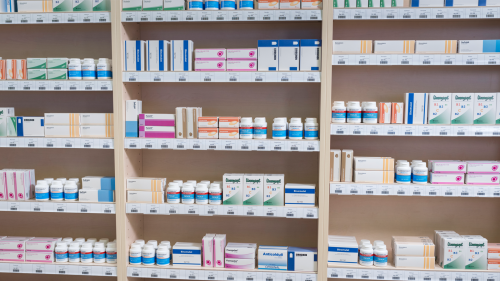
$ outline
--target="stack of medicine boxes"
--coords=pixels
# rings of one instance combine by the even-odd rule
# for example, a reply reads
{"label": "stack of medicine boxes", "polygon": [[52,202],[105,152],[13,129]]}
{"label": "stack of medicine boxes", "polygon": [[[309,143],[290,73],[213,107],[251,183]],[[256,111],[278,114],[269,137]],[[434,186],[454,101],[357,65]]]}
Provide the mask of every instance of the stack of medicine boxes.
{"label": "stack of medicine boxes", "polygon": [[431,239],[427,237],[405,236],[392,236],[392,243],[394,262],[395,267],[402,267],[424,269],[434,269],[435,265],[435,246]]}
{"label": "stack of medicine boxes", "polygon": [[[193,41],[189,40],[174,40],[170,41],[160,40],[152,40],[148,41],[136,40],[124,42],[125,56],[125,71],[168,71],[169,60],[170,62],[170,71],[192,71]],[[146,54],[145,49],[148,48],[150,49]],[[167,48],[169,44],[171,48]],[[171,52],[168,54],[168,49]]]}
{"label": "stack of medicine boxes", "polygon": [[139,114],[139,138],[175,138],[175,114]]}
{"label": "stack of medicine boxes", "polygon": [[111,113],[46,113],[44,117],[45,119],[45,137],[88,137],[111,138],[114,136],[114,127],[113,114]]}
{"label": "stack of medicine boxes", "polygon": [[211,49],[195,49],[195,71],[226,71],[226,48],[213,48]]}
{"label": "stack of medicine boxes", "polygon": [[286,271],[288,267],[287,265],[288,257],[288,246],[268,246],[260,245],[258,251],[258,269],[267,270],[271,270]]}
{"label": "stack of medicine boxes", "polygon": [[13,136],[17,136],[17,128],[16,123],[15,112],[14,108],[0,108],[0,137]]}
{"label": "stack of medicine boxes", "polygon": [[488,243],[488,270],[499,270],[500,268],[500,243]]}
{"label": "stack of medicine boxes", "polygon": [[345,236],[329,235],[328,240],[328,265],[349,264],[357,264],[358,260],[358,244],[356,238],[353,236]]}
{"label": "stack of medicine boxes", "polygon": [[483,270],[489,269],[488,252],[488,243],[487,239],[479,235],[460,235],[453,231],[449,231],[435,230],[435,238],[436,246],[438,249],[436,255],[439,265],[444,269],[460,269]]}
{"label": "stack of medicine boxes", "polygon": [[[500,171],[500,162],[496,161],[466,161],[467,167],[467,173],[465,176],[465,183],[471,185],[499,185]],[[478,191],[473,193],[478,196],[483,195],[478,193],[484,192],[485,191],[476,190]],[[484,190],[484,187],[478,187],[480,188]]]}
{"label": "stack of medicine boxes", "polygon": [[155,178],[137,177],[135,178],[128,178],[126,183],[127,193],[127,202],[134,203],[151,203],[155,204],[164,203],[164,192],[166,184],[167,178]]}
{"label": "stack of medicine boxes", "polygon": [[[223,175],[223,205],[253,205],[276,206],[284,206],[284,195],[285,189],[284,178],[284,174],[267,174],[263,175],[257,174],[233,174],[227,173]],[[263,188],[262,192],[257,191],[259,188]],[[262,179],[263,185],[258,182]]]}
{"label": "stack of medicine boxes", "polygon": [[319,71],[321,68],[321,40],[317,39],[297,40],[258,40],[258,71]]}
{"label": "stack of medicine boxes", "polygon": [[57,242],[62,240],[62,238],[36,237],[26,242],[26,246],[25,261],[28,262],[34,262],[53,263],[55,259],[54,258],[54,250]]}
{"label": "stack of medicine boxes", "polygon": [[467,163],[463,161],[453,160],[429,160],[428,164],[430,175],[430,183],[435,184],[464,184],[465,173],[467,172]]}
{"label": "stack of medicine boxes", "polygon": [[257,244],[253,243],[228,243],[225,248],[225,268],[238,269],[255,269],[255,262],[256,256]]}
{"label": "stack of medicine boxes", "polygon": [[394,183],[394,159],[389,157],[354,157],[354,182],[365,183]]}
{"label": "stack of medicine boxes", "polygon": [[68,79],[68,58],[27,58],[27,79],[30,80],[62,79],[64,80]]}
{"label": "stack of medicine boxes", "polygon": [[17,237],[9,236],[7,237],[0,237],[0,261],[8,261],[12,262],[14,261],[25,262],[25,258],[26,244],[29,240],[33,239],[33,237]]}
{"label": "stack of medicine boxes", "polygon": [[204,117],[198,117],[198,138],[201,139],[218,139],[219,137],[219,118],[217,117],[208,117],[202,116]]}
{"label": "stack of medicine boxes", "polygon": [[198,138],[203,139],[239,139],[239,131],[240,117],[198,117]]}
{"label": "stack of medicine boxes", "polygon": [[114,202],[115,179],[116,178],[112,177],[88,176],[83,178],[82,179],[82,189],[79,190],[79,202]]}
{"label": "stack of medicine boxes", "polygon": [[35,169],[5,169],[0,171],[0,201],[25,201],[35,197]]}
{"label": "stack of medicine boxes", "polygon": [[257,48],[246,48],[244,49],[227,49],[227,53],[226,70],[229,71],[257,71]]}

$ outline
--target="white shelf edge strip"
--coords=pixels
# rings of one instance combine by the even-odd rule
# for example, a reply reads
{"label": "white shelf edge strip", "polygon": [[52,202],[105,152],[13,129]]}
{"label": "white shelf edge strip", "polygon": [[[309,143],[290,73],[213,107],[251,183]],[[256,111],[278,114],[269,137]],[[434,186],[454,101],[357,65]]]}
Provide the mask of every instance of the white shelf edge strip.
{"label": "white shelf edge strip", "polygon": [[395,184],[343,183],[330,183],[330,194],[343,195],[383,195],[410,196],[433,196],[456,197],[493,197],[500,198],[500,185],[456,185],[434,184],[425,184],[421,185],[417,184]]}
{"label": "white shelf edge strip", "polygon": [[95,265],[85,264],[81,265],[68,263],[64,264],[57,263],[53,264],[33,263],[5,263],[1,262],[0,265],[0,273],[23,273],[46,274],[69,275],[99,276],[117,276],[116,270],[116,266],[104,265]]}
{"label": "white shelf edge strip", "polygon": [[317,207],[310,207],[266,206],[215,205],[177,204],[157,204],[135,203],[126,203],[126,213],[137,214],[184,215],[193,215],[208,216],[219,215],[261,217],[276,217],[297,218],[318,219],[318,211]]}
{"label": "white shelf edge strip", "polygon": [[112,91],[112,80],[80,80],[82,81],[74,80],[0,80],[0,91]]}
{"label": "white shelf edge strip", "polygon": [[374,20],[381,19],[385,20],[398,19],[491,19],[500,18],[499,11],[499,7],[467,7],[425,8],[408,8],[387,8],[383,9],[371,8],[358,9],[354,8],[334,8],[334,20]]}
{"label": "white shelf edge strip", "polygon": [[69,203],[64,201],[59,202],[55,201],[41,202],[43,201],[31,201],[27,202],[19,201],[0,201],[0,211],[27,212],[43,212],[66,213],[88,213],[111,214],[115,214],[115,203],[95,203],[77,202],[79,201]]}
{"label": "white shelf edge strip", "polygon": [[114,149],[114,140],[111,138],[102,139],[88,138],[45,138],[41,137],[37,138],[25,137],[0,137],[0,147],[19,148],[73,148],[96,149]]}
{"label": "white shelf edge strip", "polygon": [[334,268],[328,268],[327,278],[334,278],[362,279],[371,280],[395,280],[402,281],[400,280],[417,281],[500,281],[500,272],[475,272],[472,270],[469,271],[455,272],[451,270],[415,270],[401,269],[391,270],[374,267],[367,267],[366,269],[352,268],[345,267],[345,268],[336,267]]}
{"label": "white shelf edge strip", "polygon": [[159,22],[202,21],[318,21],[322,20],[322,10],[241,10],[229,11],[219,10],[217,11],[122,11],[121,16],[122,22]]}
{"label": "white shelf edge strip", "polygon": [[359,135],[363,136],[367,135],[372,136],[440,136],[444,137],[449,136],[460,136],[495,137],[500,136],[500,125],[489,125],[485,126],[477,125],[418,125],[396,124],[331,124],[331,135]]}
{"label": "white shelf edge strip", "polygon": [[383,54],[355,54],[351,55],[332,55],[332,65],[403,65],[407,66],[416,65],[423,65],[427,66],[434,65],[444,65],[448,66],[459,65],[466,65],[470,66],[479,65],[500,65],[500,54]]}
{"label": "white shelf edge strip", "polygon": [[76,13],[63,13],[53,12],[51,13],[8,13],[0,14],[0,24],[46,24],[69,23],[110,23],[110,12],[98,12]]}
{"label": "white shelf edge strip", "polygon": [[320,82],[321,72],[303,72],[299,71],[295,72],[228,72],[223,71],[219,72],[123,72],[123,82],[285,82]]}
{"label": "white shelf edge strip", "polygon": [[246,140],[242,139],[165,139],[131,138],[125,138],[125,148],[130,149],[154,149],[197,150],[213,150],[236,151],[275,151],[308,152],[315,152],[319,151],[319,140],[303,140],[299,141],[287,140],[279,140],[267,139],[265,140],[251,139]]}
{"label": "white shelf edge strip", "polygon": [[196,268],[190,269],[173,269],[158,267],[129,267],[127,269],[127,277],[134,277],[158,278],[167,279],[178,279],[201,280],[219,280],[236,281],[240,280],[257,281],[317,281],[317,274],[307,273],[291,273],[248,271],[238,271],[232,270],[228,271],[220,270],[197,270]]}

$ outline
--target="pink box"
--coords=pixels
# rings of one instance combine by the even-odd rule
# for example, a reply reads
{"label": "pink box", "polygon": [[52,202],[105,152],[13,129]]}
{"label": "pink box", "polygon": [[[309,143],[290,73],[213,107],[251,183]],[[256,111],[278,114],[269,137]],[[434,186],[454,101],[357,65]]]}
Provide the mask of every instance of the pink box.
{"label": "pink box", "polygon": [[175,138],[175,127],[157,126],[139,126],[139,138]]}
{"label": "pink box", "polygon": [[214,240],[215,234],[207,234],[203,237],[202,242],[202,254],[203,252],[202,259],[202,266],[207,267],[213,267],[214,265]]}
{"label": "pink box", "polygon": [[499,171],[500,163],[500,162],[494,161],[467,161],[467,172],[471,174],[479,173],[482,174],[500,174],[500,169]]}
{"label": "pink box", "polygon": [[467,173],[467,163],[462,161],[433,161],[432,164],[432,172],[435,173],[455,173],[460,174]]}
{"label": "pink box", "polygon": [[25,261],[28,262],[36,262],[49,263],[53,263],[54,261],[54,252],[52,251],[26,251],[25,254]]}
{"label": "pink box", "polygon": [[54,251],[57,240],[50,240],[52,241],[44,240],[40,240],[32,239],[34,240],[27,241],[26,244],[26,251]]}
{"label": "pink box", "polygon": [[173,114],[139,114],[139,126],[165,126],[174,127],[175,125],[175,115]]}
{"label": "pink box", "polygon": [[26,242],[30,240],[28,239],[12,239],[6,238],[2,240],[0,240],[0,251],[20,251],[24,252],[26,248]]}
{"label": "pink box", "polygon": [[225,255],[226,239],[226,235],[224,234],[217,234],[214,239],[214,267],[223,268],[225,267]]}
{"label": "pink box", "polygon": [[24,201],[34,197],[34,189],[35,185],[34,174],[34,170],[22,169],[7,169],[6,172],[5,182],[7,187],[7,200],[12,201]]}
{"label": "pink box", "polygon": [[227,71],[256,71],[257,69],[257,61],[239,60],[230,60],[232,61],[227,61],[226,65]]}
{"label": "pink box", "polygon": [[257,59],[257,49],[255,48],[247,48],[243,49],[227,49],[227,60],[251,60],[256,61]]}
{"label": "pink box", "polygon": [[436,173],[432,172],[434,173],[430,173],[430,183],[433,184],[453,184],[462,185],[464,184],[464,180],[465,174],[449,173]]}
{"label": "pink box", "polygon": [[25,260],[25,252],[23,251],[0,251],[0,261],[5,261],[24,262]]}
{"label": "pink box", "polygon": [[474,173],[476,174],[467,174],[466,176],[465,183],[469,185],[499,185],[499,174],[480,174]]}
{"label": "pink box", "polygon": [[199,60],[195,61],[195,71],[226,71],[226,61],[224,60]]}
{"label": "pink box", "polygon": [[226,60],[226,49],[224,48],[213,48],[209,49],[195,49],[195,61],[202,60],[215,60],[219,61],[222,60]]}

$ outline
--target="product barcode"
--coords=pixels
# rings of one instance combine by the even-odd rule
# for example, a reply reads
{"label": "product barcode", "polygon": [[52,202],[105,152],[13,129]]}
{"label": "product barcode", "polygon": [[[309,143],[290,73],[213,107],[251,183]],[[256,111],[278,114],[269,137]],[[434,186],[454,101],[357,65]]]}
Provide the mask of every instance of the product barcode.
{"label": "product barcode", "polygon": [[307,80],[307,82],[315,82],[316,81],[314,77],[308,77]]}
{"label": "product barcode", "polygon": [[314,151],[316,149],[314,147],[310,146],[308,146],[306,150],[310,151]]}
{"label": "product barcode", "polygon": [[415,280],[417,279],[413,276],[409,276],[408,279],[409,281],[414,280]]}
{"label": "product barcode", "polygon": [[225,146],[225,149],[232,149],[232,146]]}
{"label": "product barcode", "polygon": [[483,132],[475,132],[475,135],[483,135]]}
{"label": "product barcode", "polygon": [[214,145],[209,145],[209,147],[207,148],[212,149],[216,149],[216,146]]}
{"label": "product barcode", "polygon": [[356,190],[350,190],[350,193],[352,194],[356,194],[359,192]]}
{"label": "product barcode", "polygon": [[311,218],[314,217],[314,214],[310,213],[309,213],[305,216],[309,218],[310,216]]}
{"label": "product barcode", "polygon": [[110,148],[110,145],[106,144],[105,144],[101,147],[105,149]]}
{"label": "product barcode", "polygon": [[216,17],[216,21],[217,20],[223,21],[224,19],[224,17],[220,16]]}
{"label": "product barcode", "polygon": [[367,190],[366,189],[365,194],[372,194],[375,193],[371,190]]}
{"label": "product barcode", "polygon": [[334,191],[337,195],[338,194],[342,193],[342,190],[336,190]]}
{"label": "product barcode", "polygon": [[67,148],[71,148],[72,146],[72,144],[65,144],[66,149]]}
{"label": "product barcode", "polygon": [[344,15],[340,15],[339,14],[338,19],[344,19],[347,17]]}
{"label": "product barcode", "polygon": [[17,211],[18,210],[17,207],[11,207],[10,210],[13,211]]}
{"label": "product barcode", "polygon": [[348,274],[347,273],[346,278],[352,278],[355,277],[351,274]]}
{"label": "product barcode", "polygon": [[36,269],[36,273],[43,273],[43,270],[39,269]]}
{"label": "product barcode", "polygon": [[14,268],[12,271],[12,272],[17,273],[21,272],[20,271],[18,268]]}
{"label": "product barcode", "polygon": [[485,281],[495,281],[495,279],[488,279]]}
{"label": "product barcode", "polygon": [[463,281],[463,279],[461,278],[457,278],[459,277],[455,278],[455,281]]}
{"label": "product barcode", "polygon": [[500,196],[500,193],[493,193],[493,196]]}
{"label": "product barcode", "polygon": [[477,278],[474,278],[470,279],[470,281],[479,281],[479,279]]}
{"label": "product barcode", "polygon": [[156,273],[152,273],[151,276],[153,278],[157,278],[158,276]]}
{"label": "product barcode", "polygon": [[381,194],[386,195],[384,194],[389,194],[389,191],[388,191],[384,190],[386,191],[381,191]]}
{"label": "product barcode", "polygon": [[34,143],[30,143],[29,142],[28,147],[35,147],[35,144]]}
{"label": "product barcode", "polygon": [[[84,148],[91,148],[91,145],[89,144],[84,144]],[[132,145],[129,146],[132,147]],[[135,148],[135,145],[134,146]]]}
{"label": "product barcode", "polygon": [[154,146],[150,144],[146,144],[145,147],[146,148],[151,148]]}
{"label": "product barcode", "polygon": [[338,274],[334,273],[332,273],[331,276],[333,278],[338,278]]}
{"label": "product barcode", "polygon": [[397,191],[397,194],[400,195],[400,194],[404,195],[406,193],[403,191]]}
{"label": "product barcode", "polygon": [[179,19],[176,17],[171,17],[171,21],[176,21]]}
{"label": "product barcode", "polygon": [[422,193],[418,191],[414,191],[413,194],[414,195],[419,195]]}
{"label": "product barcode", "polygon": [[247,20],[255,20],[255,17],[247,17]]}
{"label": "product barcode", "polygon": [[428,15],[423,14],[419,15],[419,18],[427,18],[427,16]]}
{"label": "product barcode", "polygon": [[88,18],[85,18],[84,17],[83,22],[89,22],[92,21]]}
{"label": "product barcode", "polygon": [[436,18],[444,18],[444,16],[445,15],[440,14],[436,15]]}
{"label": "product barcode", "polygon": [[29,21],[25,19],[23,19],[22,18],[21,23],[27,23]]}
{"label": "product barcode", "polygon": [[266,213],[267,216],[274,216],[274,213],[270,212]]}
{"label": "product barcode", "polygon": [[[97,21],[102,22],[106,22],[108,21],[104,18],[101,18]],[[112,273],[108,274],[111,275],[111,274]],[[107,271],[106,274],[108,273]]]}
{"label": "product barcode", "polygon": [[378,19],[378,15],[370,15],[370,18],[373,19]]}
{"label": "product barcode", "polygon": [[437,195],[437,193],[432,191],[427,194],[431,195]]}
{"label": "product barcode", "polygon": [[274,279],[270,277],[268,277],[267,276],[266,281],[274,281]]}
{"label": "product barcode", "polygon": [[[469,18],[476,18],[479,17],[475,14],[471,14],[470,13]],[[471,279],[471,281],[473,280],[475,279]]]}
{"label": "product barcode", "polygon": [[254,214],[254,212],[247,212],[247,215],[253,216]]}
{"label": "product barcode", "polygon": [[287,82],[290,80],[286,77],[282,77],[281,80],[283,82]]}
{"label": "product barcode", "polygon": [[421,133],[423,134],[421,135],[430,135],[430,132],[426,131]]}
{"label": "product barcode", "polygon": [[108,271],[106,271],[105,274],[107,276],[112,276],[112,272]]}
{"label": "product barcode", "polygon": [[176,212],[176,210],[174,209],[170,209],[169,212],[171,214],[175,214]]}
{"label": "product barcode", "polygon": [[179,149],[183,149],[184,147],[184,145],[177,145],[178,150]]}
{"label": "product barcode", "polygon": [[73,86],[72,86],[68,89],[73,90],[77,90],[77,87]]}
{"label": "product barcode", "polygon": [[381,280],[385,279],[384,276],[377,276],[377,279]]}
{"label": "product barcode", "polygon": [[265,17],[267,16],[263,17],[263,20],[270,20],[271,18],[269,16]]}
{"label": "product barcode", "polygon": [[161,17],[156,17],[155,20],[158,21],[163,21],[163,18]]}
{"label": "product barcode", "polygon": [[162,79],[158,77],[156,77],[152,80],[154,80],[154,82],[160,82]]}
{"label": "product barcode", "polygon": [[294,217],[294,213],[290,213],[290,212],[286,214],[286,217]]}
{"label": "product barcode", "polygon": [[168,145],[161,145],[160,147],[163,149],[167,149],[168,147]]}
{"label": "product barcode", "polygon": [[82,273],[81,271],[82,275],[87,275],[90,273],[87,271],[82,271]]}
{"label": "product barcode", "polygon": [[215,280],[215,277],[213,276],[208,276],[208,278],[206,279],[211,280]]}
{"label": "product barcode", "polygon": [[445,192],[445,196],[451,196],[454,194],[451,192]]}
{"label": "product barcode", "polygon": [[207,21],[210,19],[206,16],[202,16],[204,17],[201,17],[202,22],[203,20]]}
{"label": "product barcode", "polygon": [[474,64],[474,61],[472,60],[468,60],[467,59],[466,64]]}
{"label": "product barcode", "polygon": [[23,90],[30,90],[30,87],[26,86],[25,87],[24,85]]}
{"label": "product barcode", "polygon": [[387,15],[386,18],[389,19],[394,19],[395,17],[395,16],[391,14],[392,15]]}
{"label": "product barcode", "polygon": [[[310,16],[310,20],[316,20],[319,18],[316,16]],[[300,19],[302,19],[301,17]]]}
{"label": "product barcode", "polygon": [[439,135],[444,136],[448,135],[447,134],[447,132],[440,132]]}
{"label": "product barcode", "polygon": [[[232,17],[232,19],[233,21],[238,20],[239,20],[239,17]],[[222,17],[222,19],[223,19],[223,18]]]}
{"label": "product barcode", "polygon": [[179,80],[177,81],[181,82],[185,82],[188,80],[184,77],[179,77]]}
{"label": "product barcode", "polygon": [[461,196],[467,196],[470,194],[467,192],[461,192]]}
{"label": "product barcode", "polygon": [[150,213],[157,213],[157,210],[153,209],[150,209]]}
{"label": "product barcode", "polygon": [[354,18],[356,19],[360,19],[363,17],[360,15],[355,15]]}
{"label": "product barcode", "polygon": [[249,146],[241,146],[241,149],[244,150],[248,150],[249,148]]}
{"label": "product barcode", "polygon": [[234,215],[235,214],[234,211],[228,211],[227,214],[230,215]]}
{"label": "product barcode", "polygon": [[172,279],[177,279],[177,276],[175,274],[171,274],[170,277]]}
{"label": "product barcode", "polygon": [[450,60],[445,60],[444,64],[450,65],[448,64],[452,64],[454,63]]}
{"label": "product barcode", "polygon": [[[488,17],[494,17],[494,14],[489,13],[485,16]],[[489,281],[488,279],[487,281]]]}
{"label": "product barcode", "polygon": [[188,212],[186,213],[190,214],[194,214],[197,212],[194,210],[188,210]]}
{"label": "product barcode", "polygon": [[[286,20],[286,17],[282,16],[281,16],[277,19],[282,20]],[[295,19],[296,19],[296,18],[295,17]]]}
{"label": "product barcode", "polygon": [[129,81],[136,81],[136,78],[134,77],[129,77]]}
{"label": "product barcode", "polygon": [[398,280],[401,278],[398,276],[393,276],[392,279],[394,280]]}
{"label": "product barcode", "polygon": [[388,61],[386,60],[382,60],[381,59],[380,64],[388,64]]}
{"label": "product barcode", "polygon": [[60,270],[59,273],[60,274],[64,274],[67,273],[63,270]]}
{"label": "product barcode", "polygon": [[393,131],[388,131],[387,134],[390,135],[395,135],[395,132]]}
{"label": "product barcode", "polygon": [[409,14],[404,14],[403,17],[405,19],[411,18],[411,15]]}
{"label": "product barcode", "polygon": [[[133,21],[133,18],[128,17],[124,20],[127,21]],[[73,21],[75,20],[68,19],[68,22]]]}
{"label": "product barcode", "polygon": [[227,280],[234,280],[234,277],[230,276],[229,277],[228,275]]}
{"label": "product barcode", "polygon": [[405,134],[406,135],[411,135],[414,133],[410,131],[406,131]]}
{"label": "product barcode", "polygon": [[237,82],[238,81],[236,77],[232,76],[229,78],[230,83],[231,82]]}
{"label": "product barcode", "polygon": [[274,150],[280,150],[283,149],[279,146],[276,146],[275,145]]}
{"label": "product barcode", "polygon": [[46,87],[39,87],[39,90],[46,90]]}
{"label": "product barcode", "polygon": [[9,146],[12,147],[16,147],[17,146],[16,143],[10,143]]}
{"label": "product barcode", "polygon": [[[302,20],[302,17],[300,16],[296,16],[295,15],[294,20]],[[310,18],[313,19],[313,17]],[[285,17],[284,19],[286,19]]]}
{"label": "product barcode", "polygon": [[61,87],[54,87],[54,90],[61,90],[63,88]]}
{"label": "product barcode", "polygon": [[66,211],[62,208],[57,208],[56,212],[57,211],[58,212],[62,212]]}
{"label": "product barcode", "polygon": [[461,136],[465,135],[465,132],[457,132],[457,135],[463,135]]}
{"label": "product barcode", "polygon": [[299,150],[298,149],[298,147],[297,146],[294,146],[290,147],[290,150],[295,151]]}
{"label": "product barcode", "polygon": [[131,213],[138,213],[138,209],[134,208],[132,208],[131,211]]}
{"label": "product barcode", "polygon": [[488,64],[496,64],[496,61],[495,60],[492,60],[488,61]]}
{"label": "product barcode", "polygon": [[378,131],[371,130],[370,133],[372,135],[377,135],[378,133]]}
{"label": "product barcode", "polygon": [[369,276],[367,275],[362,275],[361,278],[364,279],[369,279]]}
{"label": "product barcode", "polygon": [[111,213],[111,210],[110,209],[106,209],[105,208],[104,213]]}
{"label": "product barcode", "polygon": [[361,60],[357,63],[360,64],[367,64],[367,62],[363,60]]}
{"label": "product barcode", "polygon": [[257,82],[261,82],[264,80],[260,77],[256,77],[255,80]]}
{"label": "product barcode", "polygon": [[215,214],[215,211],[211,210],[210,210],[206,213],[211,214]]}
{"label": "product barcode", "polygon": [[352,134],[356,135],[361,134],[361,131],[357,130],[352,132],[354,133]]}
{"label": "product barcode", "polygon": [[8,89],[9,90],[15,90],[16,88],[17,87],[13,87],[9,86]]}
{"label": "product barcode", "polygon": [[258,150],[262,150],[266,148],[263,146],[258,146],[257,148]]}
{"label": "product barcode", "polygon": [[4,22],[6,23],[9,24],[7,23],[12,23],[12,20],[9,19]]}
{"label": "product barcode", "polygon": [[52,147],[55,146],[51,143],[48,143],[47,142],[46,147]]}
{"label": "product barcode", "polygon": [[38,211],[40,211],[42,210],[38,207],[36,207],[32,210],[36,212]]}
{"label": "product barcode", "polygon": [[431,61],[426,59],[422,61],[422,64],[431,64]]}
{"label": "product barcode", "polygon": [[477,196],[483,196],[486,194],[483,192],[479,192],[478,191]]}
{"label": "product barcode", "polygon": [[200,145],[193,145],[193,149],[200,149],[201,148]]}
{"label": "product barcode", "polygon": [[433,279],[429,277],[424,277],[423,280],[426,281],[430,281]]}
{"label": "product barcode", "polygon": [[132,275],[133,277],[138,276],[139,276],[139,273],[135,272],[133,272]]}
{"label": "product barcode", "polygon": [[85,213],[89,211],[85,208],[82,208],[80,211]]}
{"label": "product barcode", "polygon": [[186,21],[193,20],[193,17],[186,17]]}
{"label": "product barcode", "polygon": [[205,77],[204,80],[206,82],[208,82],[212,81],[210,77]]}
{"label": "product barcode", "polygon": [[89,86],[87,86],[86,85],[85,90],[92,90],[93,88]]}
{"label": "product barcode", "polygon": [[339,60],[337,63],[337,64],[342,65],[346,64],[345,63],[345,61],[343,60]]}

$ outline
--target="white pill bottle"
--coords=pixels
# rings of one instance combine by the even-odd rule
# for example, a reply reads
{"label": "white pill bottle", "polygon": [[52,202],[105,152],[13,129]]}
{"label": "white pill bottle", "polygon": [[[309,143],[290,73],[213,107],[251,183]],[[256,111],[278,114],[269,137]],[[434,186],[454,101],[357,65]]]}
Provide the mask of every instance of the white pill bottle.
{"label": "white pill bottle", "polygon": [[301,118],[294,117],[296,118],[290,118],[289,129],[289,139],[292,140],[299,140],[303,139],[303,123],[301,122]]}
{"label": "white pill bottle", "polygon": [[319,125],[317,121],[317,118],[307,118],[305,119],[304,130],[304,138],[308,140],[314,140],[318,139],[319,133]]}
{"label": "white pill bottle", "polygon": [[266,139],[267,137],[267,125],[266,118],[264,117],[256,117],[254,120],[254,125],[253,123],[254,131],[254,139]]}
{"label": "white pill bottle", "polygon": [[272,135],[273,139],[286,139],[287,135],[287,122],[286,118],[282,117],[277,117],[279,118],[274,118],[272,128]]}
{"label": "white pill bottle", "polygon": [[364,104],[362,110],[362,122],[365,123],[373,124],[378,122],[378,110],[376,102],[364,102]]}
{"label": "white pill bottle", "polygon": [[78,58],[71,58],[69,63],[68,66],[68,79],[71,80],[82,80],[82,67],[81,60]]}
{"label": "white pill bottle", "polygon": [[202,183],[201,182],[197,184],[196,191],[196,204],[208,204],[209,198],[209,190],[206,183]]}
{"label": "white pill bottle", "polygon": [[104,58],[99,58],[99,60],[97,66],[97,79],[102,80],[108,80],[112,79],[112,62],[110,59]]}
{"label": "white pill bottle", "polygon": [[427,184],[428,180],[428,168],[426,167],[426,163],[422,162],[416,163],[416,166],[413,167],[412,172],[412,182],[416,184]]}
{"label": "white pill bottle", "polygon": [[194,204],[195,202],[195,190],[192,183],[188,182],[187,182],[183,184],[182,191],[182,203],[185,204]]}
{"label": "white pill bottle", "polygon": [[359,101],[348,101],[346,113],[347,113],[346,116],[347,123],[361,123],[362,118],[361,117],[361,113],[362,109],[360,105]]}
{"label": "white pill bottle", "polygon": [[378,267],[386,267],[388,263],[388,252],[385,245],[377,245],[376,249],[374,251],[374,265]]}
{"label": "white pill bottle", "polygon": [[252,118],[250,117],[242,117],[240,121],[240,126],[239,131],[240,135],[240,139],[252,139],[253,137],[253,125]]}
{"label": "white pill bottle", "polygon": [[367,266],[372,266],[373,264],[373,249],[371,245],[364,244],[360,251],[359,261],[360,265]]}
{"label": "white pill bottle", "polygon": [[346,123],[346,107],[343,101],[334,101],[332,108],[332,123]]}
{"label": "white pill bottle", "polygon": [[222,191],[219,183],[213,183],[210,185],[209,194],[209,204],[214,205],[221,205],[222,203]]}
{"label": "white pill bottle", "polygon": [[50,196],[49,197],[50,190],[49,186],[46,181],[42,180],[38,180],[36,185],[35,188],[35,199],[38,201],[48,201]]}
{"label": "white pill bottle", "polygon": [[404,163],[400,163],[396,168],[396,182],[399,183],[403,183],[407,184],[411,183],[411,169],[408,162],[402,162]]}
{"label": "white pill bottle", "polygon": [[62,242],[57,242],[55,250],[55,261],[58,262],[68,262],[69,258],[68,253],[68,248],[66,243],[61,241]]}
{"label": "white pill bottle", "polygon": [[171,203],[169,204],[176,203],[180,203],[181,201],[181,190],[178,183],[176,182],[170,182],[168,187],[167,190],[167,203]]}
{"label": "white pill bottle", "polygon": [[64,199],[63,196],[63,184],[61,181],[57,180],[53,181],[50,187],[50,192],[51,200],[56,201],[61,201]]}
{"label": "white pill bottle", "polygon": [[95,60],[92,58],[86,58],[83,60],[82,69],[82,79],[85,80],[95,80],[97,76],[96,73],[96,67]]}

